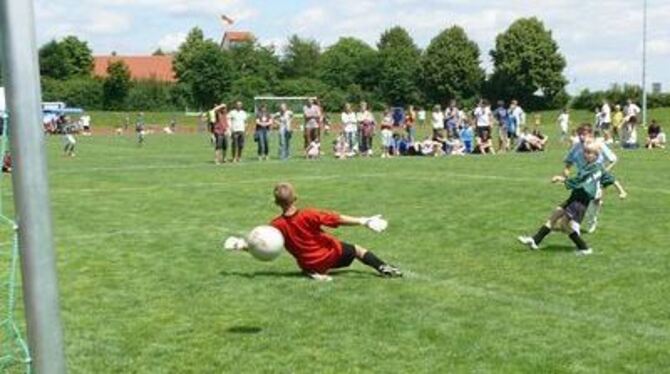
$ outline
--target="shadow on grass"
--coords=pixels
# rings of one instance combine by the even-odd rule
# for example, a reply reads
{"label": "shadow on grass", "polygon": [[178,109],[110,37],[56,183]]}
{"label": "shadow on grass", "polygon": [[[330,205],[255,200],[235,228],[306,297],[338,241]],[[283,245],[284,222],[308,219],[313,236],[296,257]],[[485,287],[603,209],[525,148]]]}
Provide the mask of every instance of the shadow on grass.
{"label": "shadow on grass", "polygon": [[232,334],[241,334],[248,335],[257,334],[261,332],[262,328],[255,326],[234,326],[227,329],[226,332]]}
{"label": "shadow on grass", "polygon": [[572,252],[576,251],[574,246],[564,245],[549,245],[541,248],[541,251],[550,252]]}
{"label": "shadow on grass", "polygon": [[[224,277],[238,277],[250,279],[258,277],[285,278],[303,278],[307,279],[307,276],[300,271],[260,271],[250,272],[228,271],[221,271],[219,274]],[[340,270],[333,270],[328,274],[337,278],[341,277],[354,278],[376,278],[379,276],[373,272],[350,269],[344,269]]]}

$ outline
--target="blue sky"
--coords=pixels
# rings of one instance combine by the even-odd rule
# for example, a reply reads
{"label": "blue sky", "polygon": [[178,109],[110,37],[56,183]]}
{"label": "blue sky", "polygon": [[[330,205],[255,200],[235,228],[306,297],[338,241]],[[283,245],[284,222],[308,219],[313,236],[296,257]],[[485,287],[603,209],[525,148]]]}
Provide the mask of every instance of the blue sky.
{"label": "blue sky", "polygon": [[[280,49],[291,34],[314,38],[326,47],[342,36],[354,36],[374,45],[384,30],[395,25],[400,25],[408,29],[419,46],[424,47],[443,29],[455,24],[461,25],[480,46],[483,66],[490,68],[488,52],[492,47],[496,36],[518,17],[537,16],[551,29],[568,61],[567,75],[570,81],[569,91],[574,92],[584,88],[601,89],[615,82],[639,82],[641,73],[642,0],[542,0],[530,1],[510,0],[506,2],[482,0],[348,0],[329,1],[307,0],[281,1],[235,0],[36,0],[39,43],[72,34],[87,40],[96,54],[109,54],[112,50],[122,54],[147,54],[159,47],[169,50],[176,48],[189,30],[195,26],[201,27],[209,38],[219,39],[224,29],[218,18],[219,14],[226,14],[237,21],[231,29],[252,31],[263,44],[273,44]],[[649,0],[649,82],[662,82],[666,92],[670,88],[670,70],[666,66],[670,59],[670,0]]]}

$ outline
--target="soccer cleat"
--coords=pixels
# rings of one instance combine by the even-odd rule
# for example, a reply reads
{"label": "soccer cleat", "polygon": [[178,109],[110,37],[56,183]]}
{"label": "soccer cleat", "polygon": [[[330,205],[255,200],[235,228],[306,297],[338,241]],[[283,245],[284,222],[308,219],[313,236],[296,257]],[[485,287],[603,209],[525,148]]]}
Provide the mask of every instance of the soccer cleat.
{"label": "soccer cleat", "polygon": [[576,255],[581,257],[582,256],[588,256],[593,254],[593,251],[590,247],[589,249],[583,250],[577,250]]}
{"label": "soccer cleat", "polygon": [[307,273],[307,275],[310,279],[321,282],[329,282],[333,280],[334,279],[330,276],[329,275],[316,273],[315,272],[313,273]]}
{"label": "soccer cleat", "polygon": [[402,277],[403,273],[397,268],[391,265],[385,264],[380,266],[378,270],[381,276],[387,278]]}
{"label": "soccer cleat", "polygon": [[532,237],[524,236],[520,236],[517,238],[519,242],[527,246],[532,250],[536,250],[539,248]]}

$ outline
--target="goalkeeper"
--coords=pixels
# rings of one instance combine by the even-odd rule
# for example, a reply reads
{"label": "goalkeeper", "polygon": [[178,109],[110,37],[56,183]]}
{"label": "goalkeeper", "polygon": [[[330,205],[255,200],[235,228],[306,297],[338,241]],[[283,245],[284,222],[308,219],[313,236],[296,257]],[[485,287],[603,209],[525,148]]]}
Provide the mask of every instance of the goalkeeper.
{"label": "goalkeeper", "polygon": [[[348,267],[356,259],[376,270],[383,277],[402,277],[402,272],[393,266],[386,263],[370,251],[362,247],[342,242],[322,230],[323,226],[334,228],[341,226],[365,226],[374,232],[383,232],[389,224],[379,216],[364,218],[351,217],[335,213],[309,209],[299,209],[295,204],[297,197],[293,186],[288,183],[280,183],[274,187],[274,201],[282,210],[282,214],[271,222],[272,226],[278,229],[284,237],[286,248],[296,260],[298,265],[306,275],[315,280],[328,281],[332,279],[327,274],[329,270]],[[245,249],[246,243],[242,242],[228,243],[237,247],[232,249]]]}

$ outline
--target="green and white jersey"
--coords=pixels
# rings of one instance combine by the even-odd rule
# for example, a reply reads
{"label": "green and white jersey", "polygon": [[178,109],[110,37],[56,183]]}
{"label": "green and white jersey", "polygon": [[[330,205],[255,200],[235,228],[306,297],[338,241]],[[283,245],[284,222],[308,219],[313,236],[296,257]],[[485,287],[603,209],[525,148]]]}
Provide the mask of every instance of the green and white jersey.
{"label": "green and white jersey", "polygon": [[577,175],[564,181],[567,189],[572,190],[572,196],[583,201],[590,201],[596,198],[602,188],[612,185],[615,181],[615,177],[604,169],[604,168],[600,163],[592,163],[584,165],[579,171]]}

